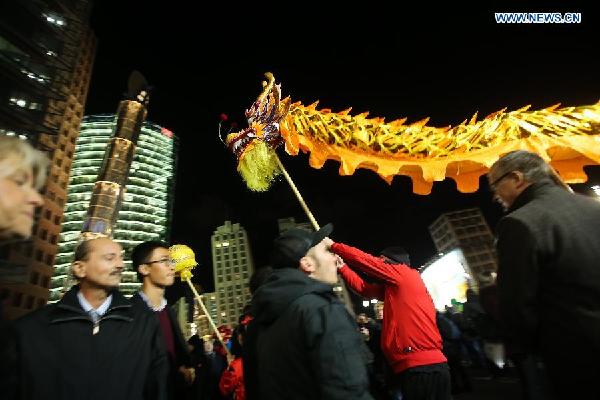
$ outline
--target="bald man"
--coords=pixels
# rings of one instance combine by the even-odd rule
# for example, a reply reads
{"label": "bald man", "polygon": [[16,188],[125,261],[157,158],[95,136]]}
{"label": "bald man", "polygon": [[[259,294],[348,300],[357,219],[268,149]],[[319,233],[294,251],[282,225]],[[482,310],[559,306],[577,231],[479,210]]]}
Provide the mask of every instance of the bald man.
{"label": "bald man", "polygon": [[82,242],[76,249],[71,271],[79,283],[68,291],[58,303],[48,305],[26,316],[17,322],[18,351],[20,360],[19,398],[28,399],[140,399],[164,399],[166,394],[164,384],[167,374],[168,362],[157,319],[152,314],[137,312],[118,290],[123,268],[122,247],[109,238],[98,238]]}

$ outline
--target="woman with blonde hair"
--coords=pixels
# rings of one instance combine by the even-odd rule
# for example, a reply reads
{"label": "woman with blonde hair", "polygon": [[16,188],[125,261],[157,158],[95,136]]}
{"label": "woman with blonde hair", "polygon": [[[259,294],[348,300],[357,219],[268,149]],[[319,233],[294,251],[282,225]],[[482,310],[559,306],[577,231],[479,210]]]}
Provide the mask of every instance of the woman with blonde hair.
{"label": "woman with blonde hair", "polygon": [[45,181],[48,159],[41,151],[35,149],[26,141],[10,136],[0,135],[0,243],[15,239],[25,239],[30,237],[34,219],[35,209],[43,204],[43,200],[39,192]]}

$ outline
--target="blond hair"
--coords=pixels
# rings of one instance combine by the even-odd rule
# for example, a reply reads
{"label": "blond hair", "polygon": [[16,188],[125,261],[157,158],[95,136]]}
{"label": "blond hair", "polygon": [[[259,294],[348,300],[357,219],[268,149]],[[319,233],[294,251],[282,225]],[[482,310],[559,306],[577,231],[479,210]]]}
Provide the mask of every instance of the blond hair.
{"label": "blond hair", "polygon": [[0,168],[0,177],[9,175],[20,168],[31,168],[33,176],[34,185],[38,190],[43,186],[46,179],[46,174],[49,163],[48,157],[40,151],[34,148],[26,141],[13,136],[0,135],[0,163],[12,157],[15,157],[15,162],[7,163]]}

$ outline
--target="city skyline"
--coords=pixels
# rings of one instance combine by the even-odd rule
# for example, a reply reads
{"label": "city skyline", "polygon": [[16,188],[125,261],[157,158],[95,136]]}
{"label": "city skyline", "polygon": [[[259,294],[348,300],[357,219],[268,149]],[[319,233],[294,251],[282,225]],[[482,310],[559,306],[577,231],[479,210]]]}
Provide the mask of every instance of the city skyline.
{"label": "city skyline", "polygon": [[[193,247],[201,264],[211,266],[210,234],[225,220],[236,221],[246,228],[258,269],[267,263],[272,238],[277,235],[277,219],[291,216],[303,221],[307,219],[287,183],[279,179],[267,193],[250,192],[236,171],[236,160],[217,137],[221,113],[229,117],[222,130],[226,131],[232,123],[245,128],[244,112],[260,92],[264,73],[270,71],[281,85],[283,95],[307,105],[319,100],[319,107],[340,111],[352,106],[352,113],[370,112],[370,116],[391,119],[407,117],[409,123],[429,117],[432,126],[456,125],[478,112],[481,117],[504,108],[514,110],[530,103],[535,110],[561,102],[564,106],[596,103],[600,89],[596,68],[581,55],[595,53],[594,28],[596,14],[583,8],[566,5],[551,11],[582,12],[581,24],[495,24],[493,6],[481,4],[472,5],[446,4],[432,8],[422,5],[400,8],[400,14],[388,6],[370,2],[357,9],[304,5],[284,18],[268,8],[260,12],[218,5],[210,15],[199,5],[187,4],[175,8],[133,0],[124,4],[110,0],[96,3],[91,22],[100,40],[88,108],[89,113],[104,112],[117,101],[131,69],[140,70],[154,88],[148,116],[178,132],[182,146],[174,212],[173,241]],[[492,202],[484,177],[477,193],[460,194],[451,180],[436,183],[428,196],[413,195],[410,179],[396,176],[390,186],[371,171],[359,170],[352,176],[339,176],[339,164],[329,160],[321,170],[309,167],[306,154],[290,158],[281,148],[277,152],[319,224],[334,223],[332,238],[374,253],[389,245],[403,245],[420,265],[437,252],[426,228],[443,212],[479,206],[492,230],[503,213],[500,207]],[[147,29],[145,40],[130,48],[121,38],[129,32],[132,21],[153,21],[162,29]],[[585,168],[590,175],[589,185],[573,185],[575,191],[589,191],[588,186],[600,182],[600,170],[598,166]],[[197,277],[205,287],[210,277]]]}

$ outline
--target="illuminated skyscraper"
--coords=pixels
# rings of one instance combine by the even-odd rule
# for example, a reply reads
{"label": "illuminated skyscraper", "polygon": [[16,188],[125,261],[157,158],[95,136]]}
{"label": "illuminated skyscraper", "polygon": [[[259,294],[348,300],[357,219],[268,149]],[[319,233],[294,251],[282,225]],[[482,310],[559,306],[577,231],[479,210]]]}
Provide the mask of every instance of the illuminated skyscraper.
{"label": "illuminated skyscraper", "polygon": [[[136,272],[131,270],[130,251],[139,243],[150,240],[169,241],[172,212],[177,149],[177,138],[167,129],[149,122],[145,122],[139,137],[127,183],[124,200],[114,232],[113,238],[122,245],[125,251],[125,270],[120,288],[124,294],[129,295],[137,291],[141,284],[137,282]],[[63,227],[59,242],[59,251],[56,259],[54,275],[52,279],[50,301],[57,301],[68,284],[68,274],[73,257],[73,253],[85,218],[94,185],[104,156],[105,150],[114,129],[115,115],[95,115],[84,117],[76,146],[64,216]]]}
{"label": "illuminated skyscraper", "polygon": [[225,324],[231,326],[236,325],[245,305],[249,302],[251,297],[248,286],[249,279],[253,271],[253,264],[246,230],[237,223],[233,224],[226,220],[224,225],[217,228],[213,234],[211,240],[213,269],[214,273],[216,298],[218,314],[215,324],[219,325]]}
{"label": "illuminated skyscraper", "polygon": [[[207,317],[204,313],[201,307],[195,301],[194,316],[195,325],[196,333],[201,337],[207,335],[211,335],[214,333],[211,327]],[[212,319],[216,324],[218,320],[218,313],[216,295],[215,291],[208,293],[203,293],[202,297],[204,304]]]}
{"label": "illuminated skyscraper", "polygon": [[488,285],[493,282],[497,269],[497,265],[493,235],[480,210],[475,208],[444,213],[429,226],[429,230],[439,253],[446,253],[458,247],[462,250],[470,271],[474,274],[475,281],[480,287]]}
{"label": "illuminated skyscraper", "polygon": [[0,247],[0,301],[5,300],[5,313],[10,318],[16,318],[44,305],[48,299],[50,279],[53,271],[72,161],[80,124],[84,111],[96,49],[96,39],[89,26],[89,16],[92,4],[87,0],[70,1],[64,0],[38,0],[34,1],[1,1],[0,7],[0,134],[16,136],[29,141],[36,147],[46,153],[51,161],[48,177],[43,192],[44,204],[36,214],[36,223],[30,240]]}
{"label": "illuminated skyscraper", "polygon": [[278,219],[278,227],[279,235],[283,234],[286,231],[293,228],[307,230],[305,231],[313,232],[314,230],[312,226],[309,222],[296,222],[294,217],[290,217],[286,218],[282,218]]}

